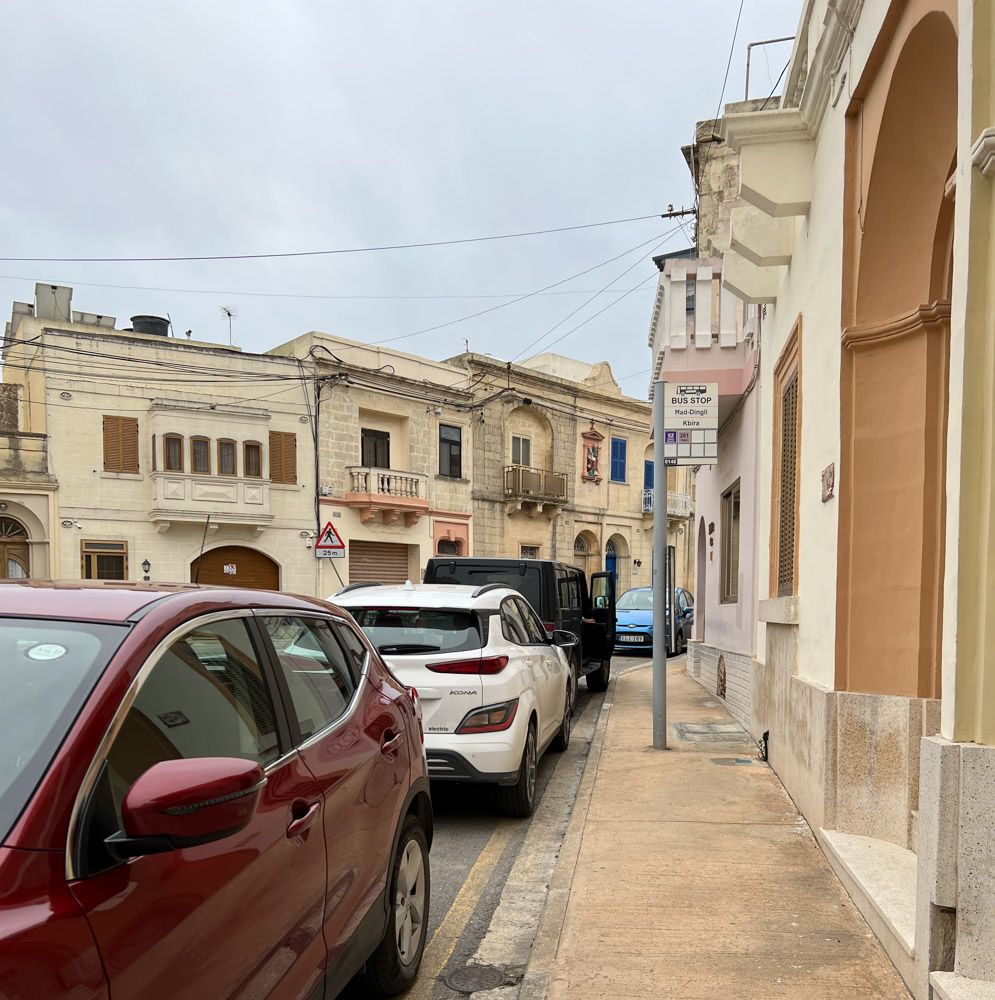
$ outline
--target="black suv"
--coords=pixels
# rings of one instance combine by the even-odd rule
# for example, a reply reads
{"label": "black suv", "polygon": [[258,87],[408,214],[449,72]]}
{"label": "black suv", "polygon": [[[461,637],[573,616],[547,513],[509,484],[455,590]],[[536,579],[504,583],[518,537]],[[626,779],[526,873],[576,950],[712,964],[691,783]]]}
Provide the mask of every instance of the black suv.
{"label": "black suv", "polygon": [[573,632],[581,640],[573,650],[575,677],[586,676],[590,691],[604,691],[608,684],[616,627],[614,575],[604,572],[592,574],[589,587],[583,571],[578,567],[555,561],[538,559],[480,558],[472,557],[434,557],[427,562],[424,583],[480,586],[495,583],[516,589],[527,599],[541,619],[548,634],[558,629]]}

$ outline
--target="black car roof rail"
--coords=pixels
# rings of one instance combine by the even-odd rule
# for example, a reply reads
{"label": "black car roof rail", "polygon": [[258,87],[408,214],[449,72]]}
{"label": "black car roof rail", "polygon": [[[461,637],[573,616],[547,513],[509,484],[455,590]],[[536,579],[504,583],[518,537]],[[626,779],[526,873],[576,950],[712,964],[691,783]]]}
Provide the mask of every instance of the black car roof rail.
{"label": "black car roof rail", "polygon": [[476,598],[491,590],[498,589],[509,589],[506,584],[495,583],[488,583],[476,588],[471,595],[472,598]]}
{"label": "black car roof rail", "polygon": [[339,596],[355,590],[368,587],[381,586],[382,584],[378,582],[361,582],[348,585],[338,591],[335,596]]}

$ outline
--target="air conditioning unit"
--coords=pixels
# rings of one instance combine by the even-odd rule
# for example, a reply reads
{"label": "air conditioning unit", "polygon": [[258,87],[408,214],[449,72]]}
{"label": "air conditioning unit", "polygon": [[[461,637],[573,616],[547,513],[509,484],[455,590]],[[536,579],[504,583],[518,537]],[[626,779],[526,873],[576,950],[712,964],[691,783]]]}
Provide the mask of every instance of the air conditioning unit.
{"label": "air conditioning unit", "polygon": [[332,487],[325,485],[321,485],[319,491],[320,496],[329,496],[333,495],[334,491]]}

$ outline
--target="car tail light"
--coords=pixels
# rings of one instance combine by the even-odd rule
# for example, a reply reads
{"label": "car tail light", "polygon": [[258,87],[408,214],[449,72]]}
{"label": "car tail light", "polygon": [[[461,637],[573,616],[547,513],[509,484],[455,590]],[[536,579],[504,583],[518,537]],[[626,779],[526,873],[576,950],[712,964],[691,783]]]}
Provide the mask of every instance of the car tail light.
{"label": "car tail light", "polygon": [[513,722],[517,713],[518,699],[504,703],[473,711],[468,714],[456,729],[456,734],[466,734],[485,733],[503,731],[509,729]]}
{"label": "car tail light", "polygon": [[407,690],[411,698],[419,728],[419,732],[421,743],[424,744],[423,711],[421,704],[419,695],[415,687],[408,687]]}
{"label": "car tail light", "polygon": [[546,632],[551,635],[556,629],[556,624],[551,622],[544,622],[543,625]]}
{"label": "car tail light", "polygon": [[508,656],[503,656],[480,657],[475,659],[426,664],[426,669],[439,673],[490,675],[498,674],[506,667],[509,661]]}

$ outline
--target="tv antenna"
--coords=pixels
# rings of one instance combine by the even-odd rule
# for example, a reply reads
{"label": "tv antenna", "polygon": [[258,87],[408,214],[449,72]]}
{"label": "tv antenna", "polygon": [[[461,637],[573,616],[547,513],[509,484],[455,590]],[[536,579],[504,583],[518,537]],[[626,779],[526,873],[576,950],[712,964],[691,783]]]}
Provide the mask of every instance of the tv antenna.
{"label": "tv antenna", "polygon": [[227,318],[229,329],[229,345],[233,346],[232,331],[232,319],[237,318],[238,312],[237,307],[233,305],[231,306],[222,305],[220,307],[223,317]]}

